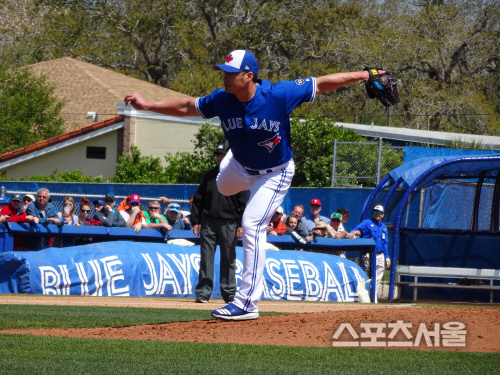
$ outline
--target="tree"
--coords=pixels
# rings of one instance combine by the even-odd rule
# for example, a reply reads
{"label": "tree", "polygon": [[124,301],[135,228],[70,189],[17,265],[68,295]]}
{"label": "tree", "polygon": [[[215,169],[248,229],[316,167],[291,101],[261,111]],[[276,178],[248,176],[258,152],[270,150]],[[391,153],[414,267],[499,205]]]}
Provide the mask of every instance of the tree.
{"label": "tree", "polygon": [[0,127],[2,131],[2,137],[0,137],[0,153],[8,152],[58,135],[63,132],[63,120],[60,115],[63,104],[53,96],[54,88],[47,85],[44,77],[37,78],[27,69],[8,71],[0,68],[0,100],[1,105]]}
{"label": "tree", "polygon": [[141,153],[136,146],[132,146],[130,152],[119,157],[119,160],[116,166],[115,176],[112,180],[116,183],[166,183],[164,171],[159,158],[155,158],[151,156],[142,156]]}
{"label": "tree", "polygon": [[[500,22],[500,0],[304,0],[299,2],[292,0],[273,1],[265,0],[228,1],[218,0],[177,0],[165,1],[115,0],[103,1],[81,0],[27,0],[17,9],[15,0],[5,0],[6,20],[15,19],[14,32],[11,37],[9,27],[0,30],[0,42],[5,41],[0,57],[11,64],[32,63],[65,56],[69,56],[126,73],[193,96],[202,96],[221,86],[220,73],[212,70],[213,64],[220,63],[229,51],[242,48],[252,50],[259,61],[259,76],[274,82],[360,69],[366,64],[389,69],[400,81],[401,104],[391,108],[393,126],[482,134],[500,134],[500,45],[498,41],[498,26]],[[369,100],[361,82],[318,96],[314,103],[294,109],[293,116],[302,117],[320,114],[341,121],[385,125],[387,116],[382,105],[374,100]]]}
{"label": "tree", "polygon": [[332,157],[334,140],[354,142],[365,140],[354,131],[335,126],[330,119],[319,116],[314,117],[309,117],[305,120],[293,119],[291,125],[291,133],[293,156],[296,165],[296,169],[292,184],[296,187],[312,186],[319,187],[328,187],[331,185],[332,165]]}
{"label": "tree", "polygon": [[[477,134],[498,134],[500,130],[500,119],[498,115],[500,95],[499,83],[500,71],[500,47],[498,41],[498,26],[500,22],[500,5],[498,0],[420,0],[403,2],[395,0],[387,0],[378,8],[380,13],[396,13],[400,17],[389,17],[386,28],[380,31],[390,43],[382,46],[390,57],[396,59],[394,73],[401,77],[403,90],[403,104],[395,107],[393,113],[402,116],[399,124],[421,129],[439,130]],[[485,116],[475,116],[475,114],[485,114]]]}

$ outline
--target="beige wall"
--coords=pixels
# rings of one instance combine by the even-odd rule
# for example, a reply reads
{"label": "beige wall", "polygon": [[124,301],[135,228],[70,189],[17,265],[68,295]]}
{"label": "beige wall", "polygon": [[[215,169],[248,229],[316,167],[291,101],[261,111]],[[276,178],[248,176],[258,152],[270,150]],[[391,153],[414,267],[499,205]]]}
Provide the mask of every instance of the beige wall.
{"label": "beige wall", "polygon": [[[6,177],[10,179],[18,179],[24,177],[30,177],[36,175],[50,175],[57,168],[58,172],[73,171],[77,170],[82,172],[82,175],[107,178],[114,176],[117,157],[117,132],[116,130],[100,136],[48,153],[10,167],[6,168]],[[106,159],[86,159],[86,146],[106,147]]]}
{"label": "beige wall", "polygon": [[[195,135],[198,131],[199,124],[180,123],[141,118],[136,118],[135,139],[135,143],[143,156],[148,156],[159,157],[163,165],[165,165],[164,155],[168,153],[175,155],[177,151],[193,153],[194,145],[192,141]],[[200,119],[200,123],[206,120]]]}

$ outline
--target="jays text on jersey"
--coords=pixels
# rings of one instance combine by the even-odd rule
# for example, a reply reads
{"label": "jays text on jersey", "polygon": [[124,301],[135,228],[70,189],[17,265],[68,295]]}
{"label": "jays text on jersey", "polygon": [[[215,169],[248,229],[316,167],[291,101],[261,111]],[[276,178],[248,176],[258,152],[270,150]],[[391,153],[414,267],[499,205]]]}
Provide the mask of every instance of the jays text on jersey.
{"label": "jays text on jersey", "polygon": [[224,89],[217,90],[205,97],[201,97],[196,100],[196,108],[201,117],[206,118],[219,117],[224,133],[234,157],[241,165],[249,169],[260,170],[276,167],[289,161],[292,157],[289,114],[295,108],[304,102],[313,102],[316,92],[316,78],[308,78],[291,81],[281,81],[275,84],[265,80],[259,80],[254,97],[250,101],[243,103],[237,100],[235,95],[226,93]]}

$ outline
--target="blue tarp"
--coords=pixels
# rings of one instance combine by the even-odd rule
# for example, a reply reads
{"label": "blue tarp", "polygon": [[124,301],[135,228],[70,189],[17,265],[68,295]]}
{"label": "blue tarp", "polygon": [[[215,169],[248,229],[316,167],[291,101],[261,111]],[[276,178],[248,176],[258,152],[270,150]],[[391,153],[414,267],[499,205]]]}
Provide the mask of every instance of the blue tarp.
{"label": "blue tarp", "polygon": [[[432,168],[441,164],[444,166],[438,170],[439,175],[459,175],[465,173],[471,174],[478,173],[483,170],[494,170],[500,168],[500,154],[493,154],[489,153],[480,157],[448,156],[423,158],[406,163],[388,173],[396,181],[401,177],[403,181],[400,185],[403,189],[407,189],[421,176]],[[429,175],[429,177],[419,183],[421,187],[434,178],[434,175]],[[456,163],[445,165],[444,163],[451,161],[456,159]]]}
{"label": "blue tarp", "polygon": [[444,149],[438,148],[412,147],[404,147],[404,162],[405,164],[417,159],[420,159],[430,157],[442,157],[453,156],[457,157],[464,156],[483,156],[489,154],[495,153],[499,153],[494,151],[470,150]]}
{"label": "blue tarp", "polygon": [[[194,297],[194,289],[198,280],[199,256],[199,246],[186,247],[166,244],[118,241],[63,248],[53,248],[35,252],[7,252],[0,254],[0,293],[25,293],[61,295],[177,297]],[[293,300],[358,302],[357,288],[362,279],[369,279],[364,271],[356,264],[348,260],[333,255],[296,251],[268,251],[266,255],[265,280],[262,298],[273,300]],[[241,281],[243,251],[241,247],[237,247],[237,280],[238,286]],[[220,298],[218,274],[220,260],[215,256],[215,273],[214,298]]]}

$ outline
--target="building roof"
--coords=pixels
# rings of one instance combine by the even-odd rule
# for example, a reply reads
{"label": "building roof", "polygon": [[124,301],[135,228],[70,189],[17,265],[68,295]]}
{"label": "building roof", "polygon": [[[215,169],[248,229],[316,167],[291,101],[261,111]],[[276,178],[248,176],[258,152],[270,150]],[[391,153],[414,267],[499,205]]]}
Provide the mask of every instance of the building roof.
{"label": "building roof", "polygon": [[383,139],[399,141],[407,143],[440,145],[442,146],[446,145],[447,141],[460,141],[465,144],[471,145],[476,144],[482,145],[484,149],[495,150],[500,150],[500,137],[468,134],[451,133],[447,132],[431,131],[402,128],[354,124],[336,122],[335,126],[342,126],[347,129],[351,129],[355,131],[359,134],[365,137],[383,138]]}
{"label": "building roof", "polygon": [[178,92],[94,65],[68,57],[58,59],[52,60],[27,66],[33,71],[36,76],[45,75],[47,83],[55,87],[54,95],[61,101],[65,102],[62,112],[62,116],[65,121],[64,127],[66,131],[78,129],[94,121],[87,119],[87,112],[96,112],[99,116],[99,121],[115,117],[117,113],[117,102],[123,102],[124,96],[133,91],[139,92],[148,101],[171,99],[188,96]]}
{"label": "building roof", "polygon": [[112,125],[123,123],[124,119],[123,116],[116,115],[112,117],[86,126],[76,130],[71,131],[49,139],[38,142],[32,145],[28,146],[0,155],[0,168],[5,167],[8,161],[23,157],[29,154],[33,154],[39,151],[50,148],[57,148],[58,145],[73,139],[88,135],[88,138],[93,136],[88,133],[96,132],[96,135],[102,134],[102,131],[98,133],[97,131],[106,128],[111,128]]}

